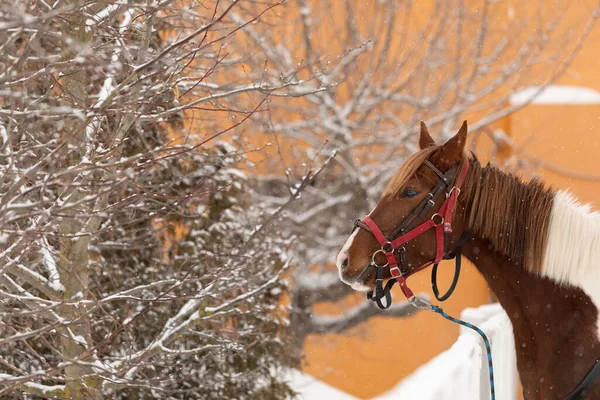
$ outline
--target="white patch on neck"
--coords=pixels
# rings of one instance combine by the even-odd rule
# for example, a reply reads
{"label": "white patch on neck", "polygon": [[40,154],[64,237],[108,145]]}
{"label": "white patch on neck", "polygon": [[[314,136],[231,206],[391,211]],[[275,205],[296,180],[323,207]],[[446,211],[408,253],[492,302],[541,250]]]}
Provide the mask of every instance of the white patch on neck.
{"label": "white patch on neck", "polygon": [[[593,211],[590,205],[581,204],[569,193],[565,191],[558,191],[555,195],[550,220],[547,245],[541,274],[559,283],[564,283],[580,287],[591,298],[600,313],[600,213]],[[600,317],[597,322],[598,326],[598,338],[600,338]]]}

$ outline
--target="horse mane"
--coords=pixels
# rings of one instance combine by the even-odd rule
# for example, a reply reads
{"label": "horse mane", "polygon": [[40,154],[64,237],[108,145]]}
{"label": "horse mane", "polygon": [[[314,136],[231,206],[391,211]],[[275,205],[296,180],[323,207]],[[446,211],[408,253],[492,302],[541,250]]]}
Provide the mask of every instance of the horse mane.
{"label": "horse mane", "polygon": [[430,146],[411,155],[402,165],[392,178],[386,187],[382,195],[384,196],[393,195],[399,192],[410,178],[414,176],[417,171],[432,154],[440,148],[440,146]]}
{"label": "horse mane", "polygon": [[537,273],[541,272],[545,255],[555,192],[536,179],[524,183],[518,176],[504,172],[489,164],[483,168],[478,162],[474,162],[464,185],[464,196],[470,204],[467,208],[467,228],[489,242],[495,250],[506,256],[518,265]]}

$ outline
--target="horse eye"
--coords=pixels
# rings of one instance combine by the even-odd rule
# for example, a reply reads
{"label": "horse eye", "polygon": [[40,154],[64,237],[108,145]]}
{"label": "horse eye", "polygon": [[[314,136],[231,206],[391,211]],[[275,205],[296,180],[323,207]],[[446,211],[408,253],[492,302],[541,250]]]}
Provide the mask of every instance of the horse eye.
{"label": "horse eye", "polygon": [[402,196],[402,197],[406,197],[410,198],[414,197],[418,195],[418,192],[413,188],[406,188],[403,193]]}

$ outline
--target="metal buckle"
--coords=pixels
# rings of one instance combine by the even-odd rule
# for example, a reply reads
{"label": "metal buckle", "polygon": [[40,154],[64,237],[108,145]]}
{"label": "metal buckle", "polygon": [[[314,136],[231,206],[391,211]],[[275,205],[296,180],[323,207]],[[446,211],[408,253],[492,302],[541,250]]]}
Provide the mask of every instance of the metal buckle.
{"label": "metal buckle", "polygon": [[408,299],[409,302],[415,307],[419,309],[421,309],[431,311],[433,310],[433,306],[430,302],[415,295]]}
{"label": "metal buckle", "polygon": [[402,276],[402,273],[399,267],[397,266],[395,266],[390,268],[390,273],[392,276],[392,278],[396,278],[392,272],[394,270],[398,271],[398,276]]}
{"label": "metal buckle", "polygon": [[455,186],[453,187],[452,187],[450,191],[446,193],[446,198],[449,198],[452,194],[453,191],[457,191],[457,196],[459,196],[461,192],[461,189]]}

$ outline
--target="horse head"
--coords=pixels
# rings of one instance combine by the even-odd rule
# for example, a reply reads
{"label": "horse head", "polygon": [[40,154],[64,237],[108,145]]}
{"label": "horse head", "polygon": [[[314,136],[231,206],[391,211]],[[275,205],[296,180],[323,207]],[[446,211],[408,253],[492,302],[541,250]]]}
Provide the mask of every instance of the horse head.
{"label": "horse head", "polygon": [[[419,144],[420,150],[409,158],[398,170],[389,182],[376,206],[364,220],[358,220],[352,233],[337,256],[336,262],[341,280],[358,291],[368,291],[374,287],[376,279],[376,265],[385,265],[383,278],[388,279],[392,277],[389,264],[395,265],[388,257],[394,257],[397,265],[402,266],[402,276],[408,276],[433,263],[440,254],[453,249],[453,245],[459,241],[465,230],[465,202],[456,207],[456,215],[450,225],[440,215],[446,206],[447,200],[453,190],[457,190],[456,197],[460,191],[455,185],[464,166],[470,162],[464,153],[467,131],[466,120],[457,134],[442,145],[437,145],[429,133],[425,124],[421,122]],[[441,245],[438,229],[428,229],[413,237],[411,233],[422,228],[441,226],[445,224],[443,243]],[[374,232],[378,227],[385,239],[378,238]],[[399,243],[400,246],[391,249],[390,245]],[[430,225],[424,226],[427,221],[432,221]],[[406,242],[400,238],[409,238]],[[440,251],[440,245],[445,248]]]}

